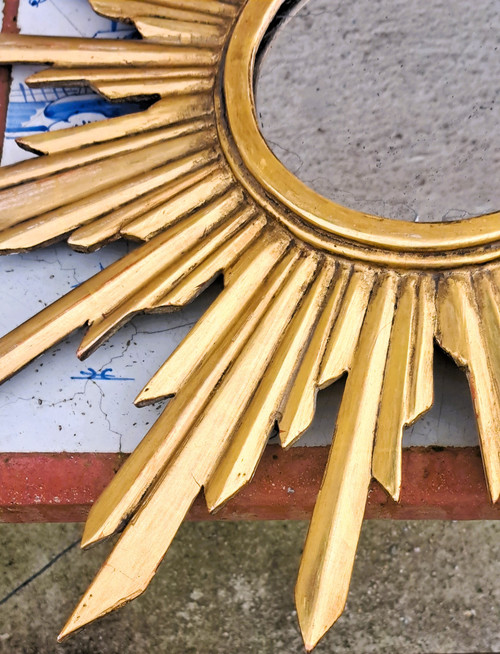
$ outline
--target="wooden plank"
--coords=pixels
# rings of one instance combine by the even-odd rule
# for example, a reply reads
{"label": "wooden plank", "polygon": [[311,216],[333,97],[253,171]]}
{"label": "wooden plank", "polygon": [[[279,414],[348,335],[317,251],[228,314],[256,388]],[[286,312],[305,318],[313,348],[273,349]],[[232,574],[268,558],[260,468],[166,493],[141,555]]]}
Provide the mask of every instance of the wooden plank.
{"label": "wooden plank", "polygon": [[[84,522],[92,505],[127,457],[117,453],[2,453],[0,457],[0,523],[51,522]],[[376,481],[371,482],[365,519],[445,520],[500,519],[500,505],[492,505],[486,488],[479,447],[450,448],[412,448],[403,450],[403,479],[400,503],[394,502]],[[295,447],[285,451],[276,445],[269,445],[266,450],[253,480],[213,516],[209,514],[202,496],[198,497],[188,516],[192,520],[229,520],[308,519],[311,515],[328,455],[328,447]]]}

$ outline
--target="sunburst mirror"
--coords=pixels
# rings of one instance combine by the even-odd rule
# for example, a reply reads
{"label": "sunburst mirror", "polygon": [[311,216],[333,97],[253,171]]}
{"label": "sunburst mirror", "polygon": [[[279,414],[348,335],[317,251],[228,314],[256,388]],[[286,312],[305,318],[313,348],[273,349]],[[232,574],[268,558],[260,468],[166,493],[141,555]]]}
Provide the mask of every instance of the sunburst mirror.
{"label": "sunburst mirror", "polygon": [[119,41],[2,35],[0,45],[0,62],[51,64],[28,79],[31,86],[89,85],[110,100],[150,97],[147,108],[135,113],[22,138],[22,146],[43,156],[1,169],[0,176],[0,248],[3,253],[21,252],[64,239],[77,251],[91,251],[121,237],[141,244],[0,340],[3,380],[79,327],[89,325],[77,354],[83,359],[139,312],[169,311],[186,305],[223,272],[225,288],[173,353],[138,395],[137,405],[172,398],[152,428],[91,509],[81,543],[87,547],[121,530],[115,547],[61,633],[62,638],[144,592],[201,487],[213,512],[251,480],[276,421],[283,448],[294,444],[312,423],[317,392],[348,372],[329,458],[304,547],[296,588],[297,613],[306,648],[310,651],[343,611],[372,475],[396,501],[400,495],[402,431],[432,406],[434,340],[467,372],[477,421],[485,474],[493,503],[500,495],[500,351],[497,344],[500,324],[500,214],[488,213],[465,220],[429,223],[384,218],[327,199],[290,172],[271,151],[258,124],[254,95],[256,56],[270,25],[276,21],[284,0],[88,0],[98,14],[134,24],[143,39]]}

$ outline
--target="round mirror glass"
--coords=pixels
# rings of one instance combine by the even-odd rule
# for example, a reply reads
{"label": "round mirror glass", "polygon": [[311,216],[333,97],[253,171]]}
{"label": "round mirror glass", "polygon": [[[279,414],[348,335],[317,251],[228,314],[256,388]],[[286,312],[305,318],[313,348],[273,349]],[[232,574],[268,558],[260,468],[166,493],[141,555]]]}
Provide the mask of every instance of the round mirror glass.
{"label": "round mirror glass", "polygon": [[500,210],[500,152],[497,129],[500,124],[500,13],[494,0],[445,0],[432,3],[410,3],[399,0],[343,2],[339,0],[310,0],[284,4],[281,21],[272,25],[260,57],[256,87],[256,101],[261,130],[270,148],[283,164],[311,188],[338,203],[357,210],[394,219],[425,222],[455,220]]}

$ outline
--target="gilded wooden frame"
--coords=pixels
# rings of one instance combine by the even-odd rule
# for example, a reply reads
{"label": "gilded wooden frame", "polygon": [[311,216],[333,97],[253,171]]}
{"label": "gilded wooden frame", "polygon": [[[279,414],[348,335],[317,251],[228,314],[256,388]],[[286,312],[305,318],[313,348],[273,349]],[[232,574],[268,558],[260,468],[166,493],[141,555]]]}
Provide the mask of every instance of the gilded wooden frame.
{"label": "gilded wooden frame", "polygon": [[74,290],[0,340],[3,380],[76,328],[89,324],[77,355],[85,357],[137,312],[172,310],[190,301],[222,271],[226,287],[197,325],[137,397],[138,404],[176,396],[91,510],[82,539],[85,547],[122,530],[120,539],[61,633],[61,638],[139,595],[146,588],[192,502],[203,486],[210,510],[216,510],[251,479],[276,420],[284,448],[295,442],[313,421],[316,391],[349,373],[330,454],[305,545],[296,588],[297,613],[306,648],[310,650],[341,614],[346,598],[370,480],[373,475],[397,501],[400,492],[402,433],[432,405],[432,368],[434,339],[467,371],[476,414],[486,477],[493,502],[500,495],[500,350],[497,344],[500,325],[500,215],[496,213],[454,223],[410,224],[372,216],[336,205],[299,182],[272,154],[257,127],[253,91],[253,70],[258,46],[283,0],[88,0],[99,14],[135,23],[144,40],[119,42],[3,35],[0,41],[0,62],[45,62],[53,66],[29,78],[32,85],[88,83],[109,99],[154,95],[160,98],[144,112],[57,132],[23,138],[20,145],[45,156],[0,170],[0,250],[5,253],[24,250],[65,238],[74,249],[89,251],[121,237],[143,242],[141,246]]}

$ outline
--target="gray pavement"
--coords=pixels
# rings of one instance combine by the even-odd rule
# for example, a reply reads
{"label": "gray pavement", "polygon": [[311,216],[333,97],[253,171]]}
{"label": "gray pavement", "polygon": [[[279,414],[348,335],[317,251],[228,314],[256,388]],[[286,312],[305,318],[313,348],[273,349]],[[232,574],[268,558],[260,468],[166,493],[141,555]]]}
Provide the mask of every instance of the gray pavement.
{"label": "gray pavement", "polygon": [[[142,597],[57,646],[56,635],[105,556],[107,544],[82,553],[75,543],[81,532],[81,525],[0,525],[0,600],[25,582],[31,580],[0,606],[0,654],[141,654],[147,652],[175,654],[290,654],[303,652],[293,601],[293,586],[307,524],[288,522],[248,523],[192,523],[183,525],[149,589]],[[464,654],[500,652],[500,522],[402,522],[368,521],[364,525],[346,612],[317,648],[317,654],[355,652],[359,654],[403,653],[408,654]],[[40,576],[32,576],[52,562]],[[69,550],[54,561],[58,555],[73,544]]]}

